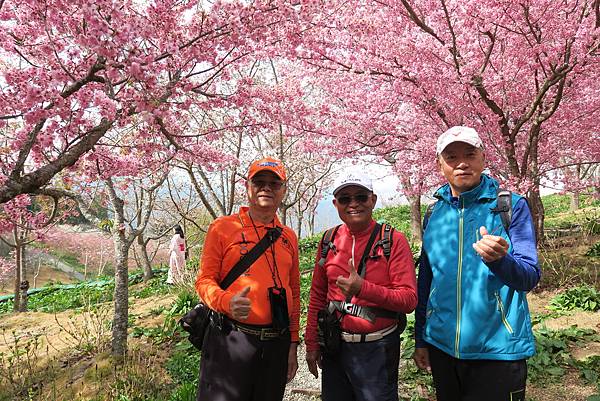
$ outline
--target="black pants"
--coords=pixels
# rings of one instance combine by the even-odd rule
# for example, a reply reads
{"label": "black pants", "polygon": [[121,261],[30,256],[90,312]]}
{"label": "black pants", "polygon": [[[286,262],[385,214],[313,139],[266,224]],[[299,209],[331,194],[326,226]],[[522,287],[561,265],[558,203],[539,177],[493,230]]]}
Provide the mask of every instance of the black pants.
{"label": "black pants", "polygon": [[472,360],[456,359],[435,347],[428,345],[429,357],[438,401],[525,401],[525,389],[527,374],[527,366],[525,359],[513,361],[483,360]]}
{"label": "black pants", "polygon": [[380,340],[362,343],[350,343],[342,342],[339,355],[332,357],[324,355],[322,362],[322,401],[398,401],[398,375],[400,351],[400,342],[399,331],[395,330]]}
{"label": "black pants", "polygon": [[218,328],[210,327],[203,343],[200,366],[200,375],[196,401],[281,401],[284,394],[287,375],[288,356],[290,344],[290,335],[267,341],[261,341],[258,337],[237,331],[232,331],[227,334],[222,333]]}

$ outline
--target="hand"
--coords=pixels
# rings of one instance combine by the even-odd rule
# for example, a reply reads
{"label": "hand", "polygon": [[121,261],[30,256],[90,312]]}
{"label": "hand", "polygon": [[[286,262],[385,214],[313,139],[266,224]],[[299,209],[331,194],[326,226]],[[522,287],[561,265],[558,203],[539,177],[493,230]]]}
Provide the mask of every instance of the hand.
{"label": "hand", "polygon": [[230,301],[230,307],[231,315],[233,319],[238,321],[242,321],[246,320],[251,309],[251,304],[250,299],[246,297],[250,290],[249,285],[241,291],[233,296]]}
{"label": "hand", "polygon": [[500,236],[490,235],[485,227],[481,226],[479,230],[482,238],[472,246],[485,262],[492,262],[498,260],[507,254],[509,246],[506,240]]}
{"label": "hand", "polygon": [[341,275],[337,277],[336,284],[340,289],[344,296],[349,297],[353,296],[359,293],[363,282],[363,278],[359,276],[354,266],[352,259],[349,260],[348,264],[350,273],[348,278]]}
{"label": "hand", "polygon": [[297,348],[298,344],[296,343],[291,343],[290,346],[288,356],[287,382],[285,383],[288,383],[294,378],[298,368],[297,353]]}
{"label": "hand", "polygon": [[413,355],[413,359],[415,362],[416,366],[420,369],[427,370],[430,374],[431,372],[431,367],[430,365],[428,349],[426,348],[415,348],[414,354]]}
{"label": "hand", "polygon": [[320,350],[316,350],[314,351],[307,351],[306,354],[306,360],[308,367],[309,371],[312,373],[315,378],[318,378],[318,371],[317,367],[322,370],[321,361],[321,354]]}

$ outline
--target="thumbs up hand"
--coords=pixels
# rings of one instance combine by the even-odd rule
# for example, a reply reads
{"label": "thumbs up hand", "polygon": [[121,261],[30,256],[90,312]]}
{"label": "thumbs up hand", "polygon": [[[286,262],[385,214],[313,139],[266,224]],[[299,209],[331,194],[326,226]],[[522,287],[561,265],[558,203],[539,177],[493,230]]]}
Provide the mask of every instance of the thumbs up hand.
{"label": "thumbs up hand", "polygon": [[233,319],[238,321],[242,321],[246,320],[251,309],[251,301],[247,296],[250,291],[250,287],[248,286],[233,296],[230,301],[230,305],[231,315]]}
{"label": "thumbs up hand", "polygon": [[509,246],[507,242],[503,237],[489,234],[485,226],[481,226],[479,230],[481,237],[482,238],[472,245],[472,246],[485,262],[492,262],[500,259],[507,254]]}
{"label": "thumbs up hand", "polygon": [[359,293],[363,282],[363,278],[359,276],[353,262],[350,258],[348,263],[349,269],[349,276],[345,277],[341,275],[337,277],[336,284],[340,289],[344,296],[348,297],[353,296]]}

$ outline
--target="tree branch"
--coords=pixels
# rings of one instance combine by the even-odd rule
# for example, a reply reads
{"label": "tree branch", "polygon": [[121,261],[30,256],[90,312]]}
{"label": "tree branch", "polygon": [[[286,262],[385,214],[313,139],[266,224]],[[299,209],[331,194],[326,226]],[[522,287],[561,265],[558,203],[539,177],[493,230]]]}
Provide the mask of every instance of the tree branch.
{"label": "tree branch", "polygon": [[436,39],[440,43],[445,46],[445,42],[421,19],[419,17],[414,10],[407,0],[401,0],[401,1],[408,13],[410,17],[410,19],[414,21],[422,30]]}

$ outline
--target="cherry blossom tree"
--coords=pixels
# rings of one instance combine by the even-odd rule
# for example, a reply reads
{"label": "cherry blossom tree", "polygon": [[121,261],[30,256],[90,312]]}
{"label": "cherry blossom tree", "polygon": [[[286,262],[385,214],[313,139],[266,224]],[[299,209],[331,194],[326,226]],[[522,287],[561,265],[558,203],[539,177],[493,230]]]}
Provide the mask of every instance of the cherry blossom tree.
{"label": "cherry blossom tree", "polygon": [[[10,247],[14,249],[14,270],[15,274],[14,281],[14,296],[13,309],[16,313],[25,311],[27,307],[26,302],[22,302],[20,288],[24,279],[25,269],[25,250],[27,245],[42,237],[47,230],[57,221],[56,217],[60,214],[59,209],[59,198],[53,197],[47,207],[40,203],[32,206],[32,200],[30,196],[23,194],[4,204],[3,209],[0,213],[0,232],[10,232],[12,237],[12,242],[0,235],[0,240]],[[40,210],[35,211],[36,208]]]}
{"label": "cherry blossom tree", "polygon": [[[43,3],[32,1],[3,3],[0,13],[3,28],[0,32],[0,53],[7,62],[2,68],[0,101],[0,121],[19,126],[16,131],[4,134],[3,140],[6,151],[1,153],[0,202],[5,202],[20,194],[40,191],[63,170],[76,168],[81,157],[97,146],[109,146],[118,141],[115,131],[137,126],[147,148],[160,146],[177,150],[184,148],[191,154],[202,157],[203,143],[193,143],[198,134],[187,136],[185,122],[189,115],[232,104],[242,105],[249,100],[222,91],[219,82],[229,79],[227,67],[262,49],[261,44],[286,34],[277,30],[293,16],[291,6],[282,1],[236,2],[217,2],[205,8],[200,1],[167,1],[156,3],[105,0],[96,2],[52,0]],[[213,136],[216,132],[201,132]]]}
{"label": "cherry blossom tree", "polygon": [[[319,79],[318,84],[346,105],[359,105],[362,98],[364,106],[349,109],[356,114],[351,126],[337,127],[337,135],[344,137],[364,136],[364,132],[394,132],[396,125],[381,127],[381,115],[396,112],[402,104],[409,104],[415,120],[428,118],[441,129],[415,132],[419,137],[436,136],[446,127],[459,124],[474,126],[481,134],[487,147],[486,154],[491,171],[512,188],[527,192],[539,234],[543,226],[543,210],[539,195],[539,186],[542,178],[559,163],[553,142],[559,137],[589,151],[586,162],[597,162],[598,134],[595,122],[599,116],[598,102],[600,81],[598,63],[600,12],[597,1],[502,1],[467,2],[444,0],[390,0],[386,1],[329,1],[320,5],[326,8],[320,14],[302,13],[303,22],[311,28],[304,31],[301,46],[293,51]],[[577,125],[577,131],[566,128],[573,123]],[[427,159],[436,157],[432,148]]]}

